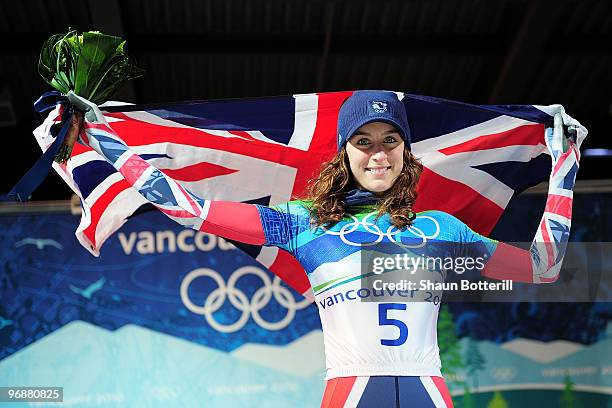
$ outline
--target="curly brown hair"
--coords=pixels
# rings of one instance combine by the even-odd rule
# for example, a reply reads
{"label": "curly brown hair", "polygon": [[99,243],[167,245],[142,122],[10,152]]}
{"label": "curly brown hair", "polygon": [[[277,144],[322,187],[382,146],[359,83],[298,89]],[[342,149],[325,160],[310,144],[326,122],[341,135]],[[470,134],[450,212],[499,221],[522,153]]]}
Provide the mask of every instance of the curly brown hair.
{"label": "curly brown hair", "polygon": [[[342,219],[347,211],[344,200],[345,195],[355,184],[349,165],[348,156],[344,148],[329,161],[322,164],[319,176],[310,181],[307,191],[307,199],[313,202],[309,209],[314,227],[331,226]],[[411,212],[417,197],[416,187],[423,168],[419,160],[411,154],[409,149],[405,148],[403,153],[404,161],[402,171],[391,188],[384,192],[375,194],[381,199],[377,205],[378,213],[377,218],[386,213],[390,214],[392,224],[400,229],[410,226],[412,222]]]}

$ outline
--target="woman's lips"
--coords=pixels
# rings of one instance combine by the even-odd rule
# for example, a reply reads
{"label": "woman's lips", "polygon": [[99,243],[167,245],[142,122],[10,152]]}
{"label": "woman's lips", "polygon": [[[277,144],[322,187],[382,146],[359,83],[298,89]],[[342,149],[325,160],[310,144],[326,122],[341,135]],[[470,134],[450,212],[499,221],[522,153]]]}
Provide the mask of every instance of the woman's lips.
{"label": "woman's lips", "polygon": [[389,166],[387,167],[382,167],[370,168],[366,168],[366,171],[374,175],[383,175],[392,168]]}

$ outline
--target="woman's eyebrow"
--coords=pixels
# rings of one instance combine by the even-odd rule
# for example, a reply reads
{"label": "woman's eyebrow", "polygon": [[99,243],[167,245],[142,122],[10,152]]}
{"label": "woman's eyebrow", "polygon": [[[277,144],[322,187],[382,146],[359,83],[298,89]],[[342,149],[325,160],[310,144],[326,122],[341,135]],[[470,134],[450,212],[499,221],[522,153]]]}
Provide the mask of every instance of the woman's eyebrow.
{"label": "woman's eyebrow", "polygon": [[[371,136],[373,135],[369,133],[364,131],[357,131],[352,135],[354,136],[358,136],[356,135],[363,136]],[[386,131],[385,132],[384,130],[383,135],[394,134],[399,134],[399,131],[395,129],[391,129]]]}

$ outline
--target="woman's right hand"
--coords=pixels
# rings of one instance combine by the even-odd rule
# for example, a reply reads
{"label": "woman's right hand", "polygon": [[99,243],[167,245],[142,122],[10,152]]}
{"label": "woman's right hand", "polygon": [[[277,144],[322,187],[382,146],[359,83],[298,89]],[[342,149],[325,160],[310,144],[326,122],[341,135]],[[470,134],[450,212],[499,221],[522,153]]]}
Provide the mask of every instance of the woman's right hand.
{"label": "woman's right hand", "polygon": [[72,117],[70,127],[63,141],[59,151],[55,157],[54,161],[61,164],[65,164],[71,156],[74,145],[83,129],[84,119],[84,114],[80,109],[75,109]]}

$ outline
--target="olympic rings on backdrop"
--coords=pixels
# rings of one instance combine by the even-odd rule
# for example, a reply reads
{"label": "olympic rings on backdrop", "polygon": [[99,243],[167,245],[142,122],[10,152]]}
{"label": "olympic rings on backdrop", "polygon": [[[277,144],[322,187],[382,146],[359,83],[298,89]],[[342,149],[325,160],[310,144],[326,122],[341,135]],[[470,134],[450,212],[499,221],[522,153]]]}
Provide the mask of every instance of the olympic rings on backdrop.
{"label": "olympic rings on backdrop", "polygon": [[[296,311],[306,308],[310,303],[306,298],[297,303],[291,291],[280,285],[280,280],[276,275],[272,281],[267,273],[255,266],[245,266],[235,270],[229,278],[226,284],[222,276],[216,271],[206,268],[198,268],[188,273],[181,283],[180,294],[183,304],[192,312],[204,316],[211,327],[220,332],[227,333],[235,332],[243,328],[247,323],[250,317],[261,327],[267,330],[274,331],[280,330],[288,326],[293,319]],[[210,293],[201,306],[194,304],[189,296],[189,285],[196,279],[201,277],[208,277],[214,280],[218,287]],[[214,319],[213,313],[219,310],[225,302],[228,297],[232,306],[242,312],[238,320],[230,324],[223,324]],[[272,297],[282,306],[287,309],[286,315],[279,322],[268,322],[258,313],[267,306]],[[245,293],[235,286],[238,280],[249,273],[261,279],[263,285],[257,289],[250,300]]]}
{"label": "olympic rings on backdrop", "polygon": [[[348,214],[352,221],[345,224],[341,227],[339,231],[334,231],[324,228],[326,234],[338,236],[345,244],[353,246],[371,246],[380,243],[385,237],[391,242],[401,247],[408,248],[420,248],[425,246],[428,239],[434,239],[440,234],[440,226],[437,220],[432,217],[424,215],[419,216],[419,218],[431,220],[434,224],[436,231],[429,235],[425,234],[421,229],[415,226],[411,226],[405,230],[410,233],[416,238],[420,238],[422,242],[415,244],[406,244],[401,242],[401,236],[399,241],[394,237],[403,232],[393,225],[389,226],[384,233],[379,226],[372,222],[368,221],[369,218],[375,216],[377,212],[373,212],[358,220],[355,216]],[[353,242],[346,236],[358,230],[360,226],[367,232],[376,236],[374,240],[370,242]]]}
{"label": "olympic rings on backdrop", "polygon": [[505,382],[510,381],[517,376],[517,372],[516,368],[512,367],[498,367],[490,370],[490,375],[494,378],[499,381]]}

